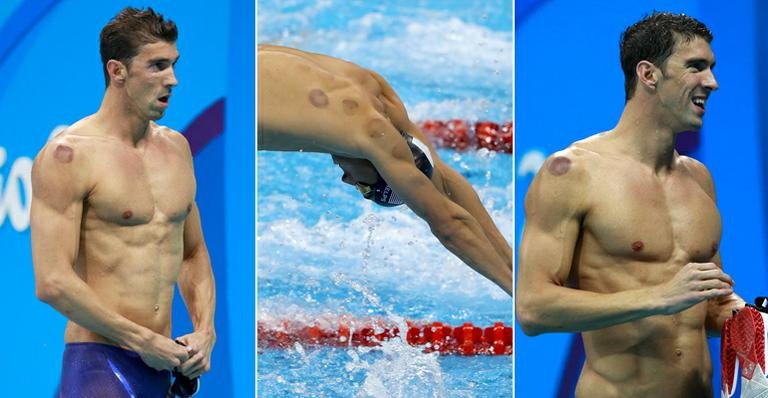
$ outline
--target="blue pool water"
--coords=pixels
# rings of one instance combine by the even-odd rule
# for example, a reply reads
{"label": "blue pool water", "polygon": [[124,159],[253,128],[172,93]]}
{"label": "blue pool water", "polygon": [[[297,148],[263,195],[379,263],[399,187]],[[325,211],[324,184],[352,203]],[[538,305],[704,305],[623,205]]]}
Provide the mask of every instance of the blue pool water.
{"label": "blue pool water", "polygon": [[[455,326],[467,321],[485,327],[497,321],[512,324],[512,299],[450,254],[431,234],[427,225],[405,207],[383,209],[363,200],[355,189],[340,182],[341,172],[326,154],[258,152],[258,300],[258,321],[270,325],[285,319],[305,323],[347,315],[356,318],[383,318],[394,323],[405,319],[443,322]],[[286,45],[340,57],[378,71],[394,86],[414,120],[453,118],[505,122],[512,119],[512,57],[511,2],[386,2],[387,6],[372,6],[368,1],[317,1],[258,2],[258,42]],[[297,344],[291,349],[258,349],[258,396],[271,397],[509,397],[512,393],[512,358],[508,356],[440,356],[424,353],[396,339],[378,348],[311,348]],[[481,151],[459,152],[439,150],[440,157],[470,180],[502,232],[512,241],[512,155]]]}

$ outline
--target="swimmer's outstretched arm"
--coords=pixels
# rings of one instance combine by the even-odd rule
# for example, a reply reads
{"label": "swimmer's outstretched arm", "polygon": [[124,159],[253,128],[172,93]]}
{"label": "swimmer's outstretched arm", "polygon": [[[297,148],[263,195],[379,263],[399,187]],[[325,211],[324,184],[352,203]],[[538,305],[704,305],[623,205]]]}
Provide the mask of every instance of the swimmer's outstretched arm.
{"label": "swimmer's outstretched arm", "polygon": [[394,90],[384,78],[374,71],[368,71],[380,85],[383,97],[389,111],[389,117],[391,122],[398,130],[407,132],[428,145],[436,164],[436,169],[439,176],[436,180],[440,186],[441,190],[449,199],[463,208],[468,212],[479,222],[486,236],[490,241],[494,248],[507,263],[509,271],[509,279],[504,281],[505,288],[511,295],[512,287],[512,249],[494,223],[471,184],[460,174],[442,162],[427,138],[415,123],[411,121],[407,114],[407,110],[399,97]]}
{"label": "swimmer's outstretched arm", "polygon": [[[371,161],[382,176],[413,211],[427,221],[436,237],[454,254],[471,267],[504,289],[507,293],[512,294],[511,256],[501,256],[481,223],[471,212],[447,198],[435,186],[414,164],[411,153],[398,131],[406,131],[426,143],[426,137],[410,123],[400,100],[382,78],[374,72],[364,70],[349,63],[328,57],[279,47],[260,46],[258,86],[259,116],[259,150],[297,150],[328,153]],[[374,98],[376,80],[382,90],[383,96]],[[293,73],[290,79],[284,79],[285,73]],[[366,74],[377,80],[367,79]]]}
{"label": "swimmer's outstretched arm", "polygon": [[511,291],[512,283],[512,250],[504,237],[483,205],[479,197],[469,182],[463,176],[440,161],[438,162],[443,184],[443,189],[450,200],[457,204],[469,212],[480,224],[485,234],[499,255],[507,262],[507,266],[510,271],[509,284],[509,291]]}
{"label": "swimmer's outstretched arm", "polygon": [[458,257],[465,263],[512,295],[512,270],[509,264],[509,259],[502,257],[490,242],[481,225],[468,211],[450,200],[438,190],[432,182],[414,165],[410,151],[398,132],[391,124],[386,124],[386,130],[384,134],[359,143],[360,147],[366,152],[366,158],[370,160],[378,171],[411,210],[428,223],[432,232],[446,248]]}
{"label": "swimmer's outstretched arm", "polygon": [[[368,158],[410,208],[428,223],[433,233],[446,248],[475,270],[498,285],[511,296],[513,292],[513,273],[511,248],[496,227],[471,185],[460,175],[442,162],[425,136],[409,118],[404,105],[388,82],[376,72],[367,70],[378,83],[381,89],[383,101],[388,112],[387,135],[391,141],[388,145],[380,146],[376,138],[368,139],[369,149],[378,153],[371,153]],[[436,164],[436,172],[432,179],[442,186],[440,190],[416,168],[407,149],[408,156],[398,159],[395,148],[405,148],[405,144],[396,136],[393,141],[393,132],[399,136],[398,131],[405,131],[428,145]],[[386,176],[382,168],[396,166],[401,167],[403,171],[393,171],[391,176]],[[407,182],[408,178],[418,179],[424,185],[420,188]],[[374,156],[383,156],[380,164],[375,163]],[[401,187],[396,186],[396,182],[403,182]],[[388,149],[389,144],[396,147]],[[407,195],[403,190],[410,191]]]}
{"label": "swimmer's outstretched arm", "polygon": [[146,364],[156,369],[171,369],[187,359],[187,351],[167,337],[131,321],[102,304],[98,296],[74,271],[73,266],[78,253],[83,202],[93,188],[89,180],[88,170],[94,169],[88,164],[87,151],[78,151],[77,146],[67,142],[65,138],[56,138],[47,144],[36,157],[32,172],[33,195],[30,214],[32,251],[37,297],[50,305],[70,320],[87,329],[138,353]]}
{"label": "swimmer's outstretched arm", "polygon": [[[526,334],[533,335],[550,332],[573,332],[599,329],[654,315],[667,315],[677,313],[703,301],[732,295],[733,280],[714,263],[688,263],[668,282],[660,285],[607,294],[591,292],[567,287],[582,219],[589,209],[585,194],[590,177],[580,163],[581,159],[567,150],[547,160],[532,183],[525,200],[526,223],[519,250],[516,308],[517,319]],[[571,166],[566,174],[554,175],[547,170],[556,156],[569,157]]]}

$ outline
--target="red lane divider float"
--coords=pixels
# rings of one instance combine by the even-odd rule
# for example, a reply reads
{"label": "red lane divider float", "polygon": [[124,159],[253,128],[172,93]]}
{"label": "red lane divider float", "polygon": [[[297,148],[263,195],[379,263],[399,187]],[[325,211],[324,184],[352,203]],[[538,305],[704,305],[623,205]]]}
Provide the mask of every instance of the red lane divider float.
{"label": "red lane divider float", "polygon": [[468,122],[458,119],[452,119],[447,121],[433,120],[427,120],[419,123],[420,128],[427,136],[432,144],[437,147],[448,148],[460,151],[466,150],[472,147],[477,149],[484,148],[489,150],[507,153],[513,153],[513,122],[508,122],[501,125],[488,121],[477,121],[471,129]]}
{"label": "red lane divider float", "polygon": [[[396,325],[379,320],[354,320],[342,317],[337,323],[319,322],[304,324],[294,321],[285,320],[278,322],[272,322],[268,325],[260,320],[257,325],[258,333],[258,346],[268,348],[291,348],[297,343],[307,346],[353,347],[362,346],[368,347],[379,346],[381,342],[400,336],[400,330]],[[453,327],[440,322],[422,324],[407,320],[406,341],[413,346],[424,346],[424,352],[437,352],[441,354],[478,355],[511,355],[513,351],[513,329],[498,321],[492,326],[482,328],[467,322],[460,326]]]}

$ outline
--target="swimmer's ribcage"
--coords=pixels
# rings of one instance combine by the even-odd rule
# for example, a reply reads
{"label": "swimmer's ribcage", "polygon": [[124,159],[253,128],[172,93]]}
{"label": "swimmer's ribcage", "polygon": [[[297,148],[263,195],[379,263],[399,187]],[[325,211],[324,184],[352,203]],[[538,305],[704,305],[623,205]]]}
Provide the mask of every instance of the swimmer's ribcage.
{"label": "swimmer's ribcage", "polygon": [[734,395],[739,366],[741,367],[741,398],[747,398],[768,397],[768,379],[766,379],[766,337],[765,325],[768,315],[750,307],[745,307],[732,318],[725,322],[721,339],[722,384],[721,397],[730,397]]}
{"label": "swimmer's ribcage", "polygon": [[262,348],[293,348],[297,343],[308,347],[378,347],[382,342],[398,338],[402,339],[411,346],[423,347],[425,352],[437,352],[441,354],[478,355],[511,355],[513,350],[512,342],[513,332],[511,327],[499,322],[485,328],[476,326],[468,322],[455,327],[439,322],[422,323],[410,321],[405,321],[407,330],[403,339],[399,325],[380,319],[355,319],[348,317],[341,317],[333,321],[323,320],[307,323],[286,320],[267,322],[259,321],[257,325],[258,346]]}

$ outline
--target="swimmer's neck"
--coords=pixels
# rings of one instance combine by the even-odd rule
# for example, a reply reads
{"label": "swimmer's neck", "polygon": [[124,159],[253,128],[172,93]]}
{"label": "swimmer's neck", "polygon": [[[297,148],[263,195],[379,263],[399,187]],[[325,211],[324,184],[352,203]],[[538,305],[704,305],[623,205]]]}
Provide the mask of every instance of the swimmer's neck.
{"label": "swimmer's neck", "polygon": [[123,97],[122,93],[113,91],[108,87],[101,104],[97,112],[92,117],[95,124],[100,127],[99,133],[119,139],[129,145],[136,147],[149,134],[151,127],[151,121],[136,112],[132,107],[129,101]]}
{"label": "swimmer's neck", "polygon": [[625,107],[617,124],[610,133],[619,150],[652,168],[657,173],[669,172],[674,166],[677,155],[675,151],[675,139],[678,133],[671,128],[658,118],[653,116],[655,113],[652,108],[643,104],[630,101]]}

